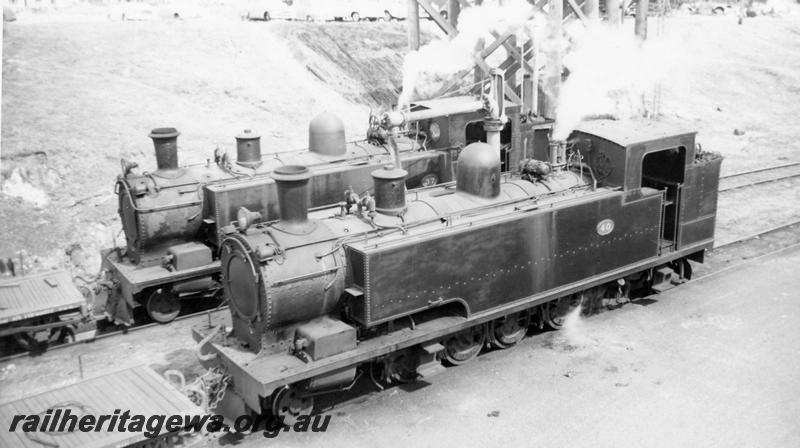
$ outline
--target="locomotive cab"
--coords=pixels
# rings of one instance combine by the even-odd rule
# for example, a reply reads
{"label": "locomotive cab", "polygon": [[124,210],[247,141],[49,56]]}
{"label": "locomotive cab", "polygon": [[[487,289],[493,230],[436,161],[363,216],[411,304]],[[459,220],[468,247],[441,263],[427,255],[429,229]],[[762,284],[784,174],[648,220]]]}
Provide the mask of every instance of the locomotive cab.
{"label": "locomotive cab", "polygon": [[663,193],[660,251],[664,253],[704,243],[704,248],[710,248],[713,243],[721,157],[706,157],[706,153],[696,152],[695,131],[675,131],[675,124],[651,121],[631,123],[607,120],[596,120],[583,123],[570,137],[575,149],[591,170],[599,185],[624,190],[631,201],[637,199],[644,189],[658,190]]}
{"label": "locomotive cab", "polygon": [[[519,161],[533,154],[535,148],[540,147],[547,150],[547,136],[552,128],[553,120],[529,117],[521,112],[522,108],[518,103],[506,102],[505,115],[508,119],[501,132],[501,171],[505,172],[516,167]],[[420,121],[410,126],[410,134],[420,139],[427,148],[434,149],[462,148],[474,142],[487,142],[487,136],[484,126],[484,112],[476,111],[471,113],[453,114],[444,114],[438,117]],[[446,110],[474,100],[471,96],[462,96],[417,102],[410,106],[410,112],[429,110]]]}

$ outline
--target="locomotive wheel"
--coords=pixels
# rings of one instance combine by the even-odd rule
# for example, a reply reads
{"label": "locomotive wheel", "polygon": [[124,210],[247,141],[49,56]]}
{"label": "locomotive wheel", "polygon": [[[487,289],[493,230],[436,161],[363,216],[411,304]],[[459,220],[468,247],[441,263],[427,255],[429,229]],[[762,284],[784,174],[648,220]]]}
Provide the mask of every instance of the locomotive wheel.
{"label": "locomotive wheel", "polygon": [[161,323],[168,323],[172,321],[179,315],[181,307],[180,300],[175,294],[165,290],[164,288],[159,288],[148,297],[146,305],[146,309],[149,316],[155,321]]}
{"label": "locomotive wheel", "polygon": [[443,344],[445,348],[443,352],[444,360],[451,365],[461,365],[475,358],[480,352],[486,341],[486,324],[481,324],[451,335],[445,340]]}
{"label": "locomotive wheel", "polygon": [[630,282],[624,281],[623,283],[616,281],[606,285],[603,295],[605,307],[609,309],[615,309],[623,305],[631,300],[631,291]]}
{"label": "locomotive wheel", "polygon": [[514,313],[495,320],[490,323],[489,339],[491,344],[495,347],[502,349],[511,347],[521,341],[525,336],[530,323],[530,313],[523,311],[522,312]]}
{"label": "locomotive wheel", "polygon": [[417,371],[418,361],[411,351],[407,350],[390,355],[384,362],[384,377],[387,382],[403,384],[412,382],[416,380],[418,376]]}
{"label": "locomotive wheel", "polygon": [[31,351],[39,345],[39,344],[35,337],[31,334],[26,332],[17,333],[12,336],[19,347],[26,351]]}
{"label": "locomotive wheel", "polygon": [[691,280],[693,271],[690,263],[687,259],[683,258],[681,259],[675,260],[670,264],[670,268],[683,279],[687,280]]}
{"label": "locomotive wheel", "polygon": [[570,296],[568,297],[563,297],[546,303],[541,306],[542,320],[550,327],[555,330],[558,330],[562,328],[566,317],[578,304],[574,302],[573,298]]}
{"label": "locomotive wheel", "polygon": [[68,327],[62,327],[58,333],[58,342],[62,344],[70,344],[75,342],[76,340],[75,332],[72,328]]}
{"label": "locomotive wheel", "polygon": [[271,408],[273,416],[277,417],[285,425],[293,425],[297,420],[299,416],[304,415],[308,416],[312,413],[314,405],[314,401],[313,397],[304,394],[295,387],[288,386],[280,389],[274,393]]}

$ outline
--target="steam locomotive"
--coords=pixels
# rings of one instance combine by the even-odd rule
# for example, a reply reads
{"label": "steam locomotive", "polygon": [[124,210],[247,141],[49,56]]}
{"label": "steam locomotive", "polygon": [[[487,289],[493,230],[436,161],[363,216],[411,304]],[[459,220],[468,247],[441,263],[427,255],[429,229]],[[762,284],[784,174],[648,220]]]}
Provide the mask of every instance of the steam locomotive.
{"label": "steam locomotive", "polygon": [[333,207],[313,210],[309,203],[312,178],[306,166],[280,166],[271,175],[276,182],[279,220],[265,223],[240,222],[221,242],[222,283],[229,302],[232,327],[202,325],[192,330],[206,365],[221,366],[233,378],[225,399],[242,410],[270,413],[288,423],[313,411],[315,395],[348,388],[364,373],[388,382],[403,382],[436,374],[445,364],[460,364],[471,360],[487,345],[505,349],[520,341],[531,324],[560,328],[568,311],[580,304],[591,309],[623,303],[631,289],[662,291],[691,278],[691,261],[701,262],[713,243],[721,157],[695,149],[695,133],[655,121],[633,126],[607,120],[585,122],[565,141],[554,141],[518,161],[513,172],[502,173],[497,122],[486,120],[487,142],[470,143],[459,155],[456,182],[416,191],[405,191],[409,170],[392,163],[372,172],[374,191]]}
{"label": "steam locomotive", "polygon": [[[104,278],[100,283],[95,309],[117,323],[130,324],[134,323],[133,308],[143,306],[152,320],[166,323],[180,314],[182,300],[219,295],[220,291],[218,251],[222,237],[232,231],[231,224],[247,218],[237,215],[243,206],[250,211],[249,219],[270,222],[278,217],[275,180],[269,175],[282,166],[299,164],[310,168],[309,207],[334,204],[372,188],[370,172],[392,161],[409,174],[403,179],[408,188],[421,188],[452,181],[455,161],[461,148],[473,141],[486,140],[482,122],[490,107],[486,98],[457,97],[414,103],[409,109],[386,114],[392,126],[378,126],[377,117],[372,117],[367,140],[346,143],[342,122],[333,114],[323,113],[309,124],[309,146],[307,150],[261,154],[259,135],[248,130],[236,136],[236,161],[218,150],[206,164],[179,167],[177,148],[178,131],[172,128],[154,129],[150,134],[155,147],[158,170],[140,173],[136,164],[123,161],[123,173],[117,179],[115,188],[127,246],[107,249],[102,252]],[[544,144],[551,121],[533,121],[521,114],[519,105],[510,104],[497,114],[508,117],[501,131],[504,158],[518,157],[528,148]],[[389,136],[396,150],[389,150]]]}

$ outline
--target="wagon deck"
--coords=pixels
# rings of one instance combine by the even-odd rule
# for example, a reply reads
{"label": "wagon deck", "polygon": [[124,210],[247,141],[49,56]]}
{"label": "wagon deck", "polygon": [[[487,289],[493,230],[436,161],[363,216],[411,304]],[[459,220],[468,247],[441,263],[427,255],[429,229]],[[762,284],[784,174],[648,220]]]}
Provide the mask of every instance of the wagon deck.
{"label": "wagon deck", "polygon": [[160,439],[147,439],[142,432],[108,432],[104,426],[102,431],[83,432],[76,430],[72,432],[23,432],[19,423],[13,433],[9,429],[15,415],[38,415],[42,418],[48,409],[62,409],[62,416],[68,408],[72,415],[94,415],[113,415],[115,410],[130,411],[130,415],[142,415],[146,418],[156,415],[171,415],[190,416],[203,414],[202,410],[155,372],[147,366],[138,366],[105,374],[73,384],[16,400],[0,404],[0,423],[3,429],[0,433],[0,446],[15,447],[28,447],[57,446],[62,448],[117,447],[140,446],[159,441],[153,446],[170,446],[169,438],[173,436],[163,429]]}
{"label": "wagon deck", "polygon": [[69,273],[65,271],[60,271],[32,275],[24,277],[16,277],[0,282],[0,325],[7,324],[52,313],[74,309],[79,310],[86,305],[86,300],[73,283]]}

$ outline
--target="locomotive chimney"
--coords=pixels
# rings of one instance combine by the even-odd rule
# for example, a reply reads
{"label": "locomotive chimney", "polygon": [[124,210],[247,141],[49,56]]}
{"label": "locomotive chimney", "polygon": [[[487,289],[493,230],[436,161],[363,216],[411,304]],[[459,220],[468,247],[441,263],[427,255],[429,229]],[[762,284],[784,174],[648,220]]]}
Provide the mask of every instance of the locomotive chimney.
{"label": "locomotive chimney", "polygon": [[331,156],[339,156],[346,154],[346,143],[344,126],[341,120],[335,115],[329,112],[323,112],[315,117],[309,124],[309,150],[314,153]]}
{"label": "locomotive chimney", "polygon": [[154,144],[157,164],[159,170],[165,171],[178,169],[177,138],[180,134],[176,128],[157,128],[152,130],[148,136],[152,139]]}
{"label": "locomotive chimney", "polygon": [[249,168],[254,168],[258,166],[262,163],[261,159],[260,136],[256,133],[249,129],[245,129],[241,134],[235,136],[237,149],[237,164]]}
{"label": "locomotive chimney", "polygon": [[408,172],[400,168],[396,168],[390,164],[381,169],[376,170],[371,173],[374,183],[375,204],[377,212],[390,215],[400,215],[404,213],[406,209],[406,198],[405,179],[408,174]]}
{"label": "locomotive chimney", "polygon": [[272,176],[277,185],[278,201],[281,223],[290,225],[299,224],[305,224],[308,220],[309,194],[308,183],[311,175],[307,167],[300,165],[286,165],[275,169]]}
{"label": "locomotive chimney", "polygon": [[477,142],[468,145],[460,152],[457,168],[457,179],[456,186],[458,191],[489,199],[497,197],[500,193],[500,156],[499,151],[485,143]]}

